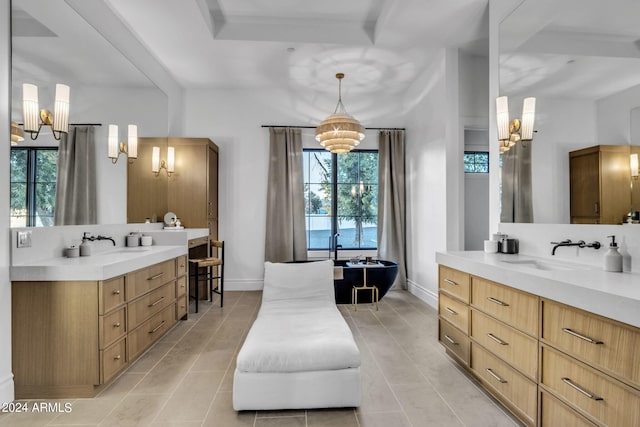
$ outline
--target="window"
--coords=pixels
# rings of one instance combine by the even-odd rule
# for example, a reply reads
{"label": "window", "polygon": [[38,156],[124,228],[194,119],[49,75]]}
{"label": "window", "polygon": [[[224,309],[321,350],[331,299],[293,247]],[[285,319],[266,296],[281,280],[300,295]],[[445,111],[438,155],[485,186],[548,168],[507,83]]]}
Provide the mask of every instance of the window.
{"label": "window", "polygon": [[11,148],[10,170],[11,176],[10,189],[11,195],[10,218],[12,227],[39,226],[47,226],[54,225],[54,216],[58,152],[57,148],[21,148]]}
{"label": "window", "polygon": [[489,173],[489,152],[468,151],[464,151],[464,173]]}
{"label": "window", "polygon": [[338,155],[322,150],[304,150],[303,156],[304,162],[305,211],[306,217],[307,243],[309,250],[329,250],[333,234],[339,233],[338,242],[345,249],[377,249],[378,151],[360,150]]}

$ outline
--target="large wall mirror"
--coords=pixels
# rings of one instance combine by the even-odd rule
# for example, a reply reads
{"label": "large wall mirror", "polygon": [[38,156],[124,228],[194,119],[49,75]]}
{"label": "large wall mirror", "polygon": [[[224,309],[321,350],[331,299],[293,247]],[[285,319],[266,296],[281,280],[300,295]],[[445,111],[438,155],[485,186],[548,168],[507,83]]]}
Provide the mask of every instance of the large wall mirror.
{"label": "large wall mirror", "polygon": [[[73,9],[73,1],[57,0],[12,0],[12,102],[11,121],[23,123],[22,102],[23,82],[38,85],[39,108],[53,110],[55,86],[59,82],[70,86],[69,123],[74,124],[101,124],[95,127],[95,171],[97,202],[97,224],[126,223],[127,157],[121,155],[115,165],[107,155],[108,124],[119,125],[120,141],[126,141],[127,124],[137,124],[139,136],[166,136],[168,124],[168,103],[166,95]],[[12,226],[34,225],[39,226],[52,225],[51,215],[52,189],[56,184],[55,178],[58,141],[54,139],[49,128],[43,128],[40,136],[32,141],[28,135],[14,147],[23,151],[12,153]],[[26,215],[32,215],[27,225]],[[52,151],[38,150],[49,147]],[[30,162],[29,174],[26,165]]]}
{"label": "large wall mirror", "polygon": [[[509,96],[510,117],[521,117],[523,98],[531,96],[536,97],[535,135],[530,145],[531,155],[531,201],[533,208],[533,223],[572,223],[571,211],[569,152],[600,145],[621,146],[630,153],[637,152],[640,141],[640,114],[637,109],[640,105],[640,3],[634,0],[524,0],[500,23],[500,66],[499,70],[500,94]],[[621,170],[625,178],[613,184],[613,189],[627,201],[623,213],[615,214],[615,220],[600,222],[621,223],[626,213],[640,210],[637,192],[640,183],[631,178],[630,158],[627,154],[611,167]],[[606,209],[605,199],[595,203],[589,202],[595,211]],[[509,186],[503,173],[502,189]]]}

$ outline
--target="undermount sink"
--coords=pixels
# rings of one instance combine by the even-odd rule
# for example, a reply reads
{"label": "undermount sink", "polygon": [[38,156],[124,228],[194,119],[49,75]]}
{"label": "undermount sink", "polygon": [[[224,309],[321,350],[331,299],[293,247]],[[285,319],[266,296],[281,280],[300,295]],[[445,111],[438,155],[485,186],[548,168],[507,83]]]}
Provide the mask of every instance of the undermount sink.
{"label": "undermount sink", "polygon": [[513,265],[521,266],[527,268],[546,271],[567,271],[583,269],[587,269],[590,267],[585,265],[585,266],[573,264],[568,264],[552,262],[541,260],[528,259],[526,260],[502,260],[501,262]]}

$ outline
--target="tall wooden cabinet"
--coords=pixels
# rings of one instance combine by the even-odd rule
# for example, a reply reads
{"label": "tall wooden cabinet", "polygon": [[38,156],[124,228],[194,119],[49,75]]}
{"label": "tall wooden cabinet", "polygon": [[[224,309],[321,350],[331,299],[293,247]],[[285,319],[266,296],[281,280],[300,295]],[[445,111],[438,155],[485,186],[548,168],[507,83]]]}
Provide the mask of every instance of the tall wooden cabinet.
{"label": "tall wooden cabinet", "polygon": [[[156,218],[160,222],[167,212],[174,212],[186,228],[208,228],[210,238],[216,239],[218,235],[218,160],[219,154],[217,145],[207,138],[139,138],[138,159],[128,164],[127,220],[130,223],[144,222],[146,218]],[[169,177],[163,168],[157,177],[151,171],[151,154],[154,146],[160,147],[161,159],[166,159],[167,147],[175,147],[175,172]]]}
{"label": "tall wooden cabinet", "polygon": [[575,151],[569,152],[570,172],[570,209],[571,223],[582,224],[619,224],[623,222],[631,207],[630,174],[629,160],[630,146],[619,146],[599,145]]}

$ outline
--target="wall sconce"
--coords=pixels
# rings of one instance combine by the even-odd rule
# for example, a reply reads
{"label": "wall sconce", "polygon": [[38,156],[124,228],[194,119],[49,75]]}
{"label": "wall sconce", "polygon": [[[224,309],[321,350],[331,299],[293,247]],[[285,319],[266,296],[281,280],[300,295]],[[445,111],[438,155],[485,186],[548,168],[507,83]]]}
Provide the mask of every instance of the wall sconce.
{"label": "wall sconce", "polygon": [[38,89],[36,85],[30,84],[23,84],[23,107],[24,131],[29,133],[32,140],[36,140],[43,125],[50,126],[52,130],[53,136],[56,140],[60,140],[63,133],[68,133],[69,106],[70,90],[69,86],[61,84],[56,84],[54,111],[54,115],[48,109],[39,110],[38,99]]}
{"label": "wall sconce", "polygon": [[535,115],[535,103],[536,99],[533,97],[524,98],[523,105],[522,119],[515,118],[509,122],[508,96],[496,97],[496,113],[498,133],[498,137],[500,144],[500,152],[501,154],[507,151],[519,141],[532,141],[534,132],[533,127]]}
{"label": "wall sconce", "polygon": [[638,154],[634,153],[635,154],[630,154],[630,164],[631,176],[634,180],[638,180],[640,171],[639,170],[639,161]]}
{"label": "wall sconce", "polygon": [[24,139],[24,135],[22,130],[17,123],[12,121],[11,124],[11,145],[13,146],[18,144],[16,143],[23,141]]}
{"label": "wall sconce", "polygon": [[126,147],[124,142],[119,142],[118,127],[117,125],[109,125],[108,144],[108,157],[111,158],[113,164],[116,164],[119,157],[120,153],[124,153],[131,160],[137,159],[137,148],[138,144],[137,129],[137,125],[128,125],[128,142]]}
{"label": "wall sconce", "polygon": [[174,147],[167,147],[167,161],[160,159],[160,148],[155,146],[154,145],[152,153],[152,171],[156,177],[159,176],[160,170],[164,168],[167,172],[167,176],[171,176],[174,172],[175,162],[175,152]]}

